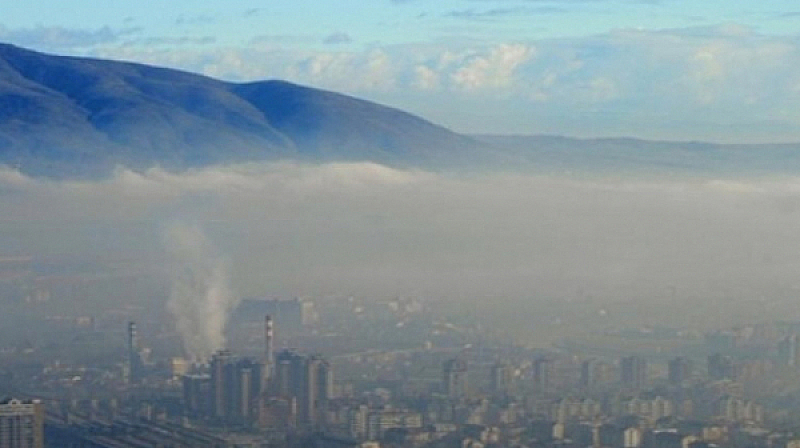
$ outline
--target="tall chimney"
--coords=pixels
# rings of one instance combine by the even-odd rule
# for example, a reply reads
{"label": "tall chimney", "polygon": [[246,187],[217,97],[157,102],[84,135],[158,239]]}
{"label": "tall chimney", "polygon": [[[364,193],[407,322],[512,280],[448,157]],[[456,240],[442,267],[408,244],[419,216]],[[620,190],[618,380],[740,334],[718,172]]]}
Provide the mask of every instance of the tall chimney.
{"label": "tall chimney", "polygon": [[271,315],[266,315],[265,320],[265,342],[264,365],[264,375],[265,381],[271,376],[273,364],[274,337],[273,321]]}

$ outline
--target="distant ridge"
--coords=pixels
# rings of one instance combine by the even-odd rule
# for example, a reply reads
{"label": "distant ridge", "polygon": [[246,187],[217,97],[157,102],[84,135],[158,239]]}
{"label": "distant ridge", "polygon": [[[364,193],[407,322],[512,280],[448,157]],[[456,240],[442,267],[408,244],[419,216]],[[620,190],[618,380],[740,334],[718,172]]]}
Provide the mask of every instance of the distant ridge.
{"label": "distant ridge", "polygon": [[279,81],[267,81],[242,84],[230,83],[187,72],[127,62],[49,55],[0,43],[0,163],[17,167],[29,174],[61,177],[105,175],[119,164],[140,170],[157,164],[171,170],[225,163],[285,159],[320,161],[369,161],[407,167],[445,166],[457,161],[480,158],[484,144],[399,110],[335,93]]}
{"label": "distant ridge", "polygon": [[369,161],[399,168],[484,170],[489,167],[540,172],[606,172],[713,173],[800,174],[800,144],[729,145],[697,142],[670,142],[623,138],[582,139],[541,135],[493,136],[459,134],[400,110],[336,93],[275,80],[246,83],[230,83],[187,72],[135,63],[50,55],[0,43],[0,165],[9,165],[29,175],[63,178],[108,176],[119,164],[138,171],[155,166],[173,170],[255,161],[293,160],[310,162]]}
{"label": "distant ridge", "polygon": [[527,170],[546,172],[606,173],[623,172],[647,174],[690,175],[702,174],[725,175],[766,175],[779,174],[800,175],[800,143],[776,144],[726,144],[692,141],[658,141],[626,137],[610,138],[577,138],[553,135],[474,135],[475,139],[501,152],[504,158]]}

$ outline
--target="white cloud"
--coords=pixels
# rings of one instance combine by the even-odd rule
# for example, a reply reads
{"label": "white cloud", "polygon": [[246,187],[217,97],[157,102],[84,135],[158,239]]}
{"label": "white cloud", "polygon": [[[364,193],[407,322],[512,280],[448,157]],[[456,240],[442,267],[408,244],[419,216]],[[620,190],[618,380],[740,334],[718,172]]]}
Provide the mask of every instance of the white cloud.
{"label": "white cloud", "polygon": [[423,65],[418,65],[415,69],[416,79],[413,86],[422,90],[433,90],[438,88],[440,83],[439,76],[435,71],[428,67]]}
{"label": "white cloud", "polygon": [[76,51],[112,43],[118,42],[121,38],[137,34],[142,30],[140,28],[132,27],[121,29],[114,29],[107,26],[95,29],[68,28],[57,26],[39,26],[31,28],[9,28],[0,24],[0,41],[11,43],[19,46],[35,48],[48,51]]}
{"label": "white cloud", "polygon": [[295,80],[316,86],[324,86],[348,92],[387,90],[395,86],[396,80],[390,56],[384,51],[379,48],[365,53],[337,52],[324,52],[314,53],[298,61],[292,62],[285,68],[285,73],[289,79]]}
{"label": "white cloud", "polygon": [[[586,124],[580,129],[594,129],[598,135],[630,134],[657,139],[709,139],[721,141],[787,141],[800,139],[800,111],[795,107],[800,81],[800,45],[793,36],[766,36],[736,24],[723,26],[654,31],[624,29],[597,36],[480,46],[474,42],[372,46],[360,50],[306,49],[293,46],[156,50],[144,47],[99,47],[93,55],[136,60],[182,68],[232,80],[279,78],[365,97],[420,112],[432,111],[426,118],[455,125],[457,129],[479,132],[557,133],[576,134],[576,120]],[[516,115],[523,109],[540,114],[523,121]],[[479,109],[497,118],[490,120],[473,112]]]}
{"label": "white cloud", "polygon": [[612,80],[608,78],[594,78],[589,84],[591,91],[590,95],[593,100],[601,102],[613,100],[618,94],[618,89],[616,83]]}
{"label": "white cloud", "polygon": [[471,58],[451,75],[456,86],[469,90],[488,88],[496,89],[514,87],[516,72],[518,67],[532,57],[534,53],[533,48],[522,44],[504,44],[490,50],[488,55],[481,55]]}

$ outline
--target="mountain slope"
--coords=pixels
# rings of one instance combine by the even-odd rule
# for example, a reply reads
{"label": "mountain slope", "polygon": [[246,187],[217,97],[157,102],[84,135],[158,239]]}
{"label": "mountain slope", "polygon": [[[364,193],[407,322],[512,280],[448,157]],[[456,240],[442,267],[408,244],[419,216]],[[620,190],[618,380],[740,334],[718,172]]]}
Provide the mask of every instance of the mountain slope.
{"label": "mountain slope", "polygon": [[60,176],[104,174],[119,163],[138,170],[155,165],[178,169],[222,163],[289,158],[317,160],[364,160],[406,166],[442,164],[454,159],[452,151],[477,154],[482,145],[470,138],[457,134],[401,111],[338,94],[277,81],[242,84],[229,83],[190,73],[125,62],[47,55],[0,43],[0,163],[13,165],[28,173]]}
{"label": "mountain slope", "polygon": [[350,156],[361,159],[402,163],[415,160],[444,163],[477,147],[476,141],[453,133],[441,127],[402,111],[381,106],[336,93],[314,89],[280,81],[267,81],[233,86],[233,91],[262,111],[269,122],[278,130],[291,137],[304,154],[319,159],[335,159],[341,156],[341,149],[346,147]]}
{"label": "mountain slope", "polygon": [[546,172],[607,172],[626,171],[676,173],[800,173],[800,145],[725,145],[697,142],[657,142],[633,139],[579,139],[555,136],[462,136],[406,112],[335,93],[279,81],[265,81],[242,84],[230,83],[187,72],[132,63],[48,55],[0,43],[0,164],[18,167],[23,173],[56,177],[108,176],[117,164],[140,170],[156,165],[175,170],[225,163],[286,159],[309,161],[368,161],[406,168],[474,168],[499,167]]}

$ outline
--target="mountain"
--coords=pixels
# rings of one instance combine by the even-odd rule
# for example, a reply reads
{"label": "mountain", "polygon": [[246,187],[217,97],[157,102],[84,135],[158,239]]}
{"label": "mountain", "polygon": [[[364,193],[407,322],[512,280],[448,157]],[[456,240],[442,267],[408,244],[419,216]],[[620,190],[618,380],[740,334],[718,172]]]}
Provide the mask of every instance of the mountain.
{"label": "mountain", "polygon": [[370,161],[403,167],[442,166],[483,158],[486,145],[399,110],[335,93],[279,81],[267,81],[242,84],[226,82],[191,73],[127,62],[49,55],[0,43],[0,163],[14,166],[29,174],[63,177],[104,175],[120,164],[141,170],[156,165],[173,170],[222,163],[285,159],[320,161]]}
{"label": "mountain", "polygon": [[776,145],[727,145],[698,142],[663,142],[626,138],[581,139],[558,136],[463,136],[400,110],[336,93],[275,80],[249,83],[230,83],[187,72],[127,62],[49,55],[0,43],[0,164],[17,167],[26,174],[56,177],[95,177],[108,175],[119,164],[139,171],[156,165],[173,170],[227,163],[286,159],[315,162],[336,161],[370,161],[400,168],[475,168],[498,167],[545,172],[578,172],[745,173],[800,173],[800,144]]}
{"label": "mountain", "polygon": [[516,167],[542,172],[569,172],[616,173],[621,172],[651,174],[771,175],[775,174],[796,175],[800,172],[800,144],[726,144],[692,141],[657,141],[632,138],[592,138],[584,139],[561,136],[541,135],[474,135],[475,139],[502,152],[505,160],[513,160]]}

